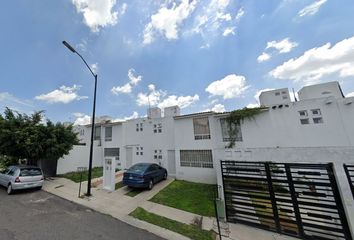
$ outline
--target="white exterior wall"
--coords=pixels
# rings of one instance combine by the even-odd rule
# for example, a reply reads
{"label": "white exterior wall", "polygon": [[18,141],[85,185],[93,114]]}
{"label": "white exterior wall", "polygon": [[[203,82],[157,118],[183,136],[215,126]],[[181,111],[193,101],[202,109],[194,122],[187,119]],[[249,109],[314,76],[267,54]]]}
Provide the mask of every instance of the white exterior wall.
{"label": "white exterior wall", "polygon": [[[77,171],[77,167],[88,167],[89,161],[89,154],[90,146],[87,146],[75,145],[69,154],[63,157],[58,160],[57,170],[57,174],[63,174],[68,172]],[[93,152],[93,159],[92,166],[95,167],[100,167],[103,165],[102,158],[103,154],[102,149],[101,147],[94,147]]]}
{"label": "white exterior wall", "polygon": [[[178,179],[196,182],[215,184],[216,180],[215,161],[216,157],[215,153],[213,149],[216,140],[215,136],[218,129],[216,127],[214,123],[215,121],[212,115],[208,117],[209,119],[209,123],[211,139],[195,140],[194,136],[193,117],[184,118],[175,120],[175,146],[176,164],[176,168],[177,172],[176,177]],[[212,150],[213,159],[214,163],[214,168],[208,168],[186,167],[181,167],[180,160],[180,150]]]}

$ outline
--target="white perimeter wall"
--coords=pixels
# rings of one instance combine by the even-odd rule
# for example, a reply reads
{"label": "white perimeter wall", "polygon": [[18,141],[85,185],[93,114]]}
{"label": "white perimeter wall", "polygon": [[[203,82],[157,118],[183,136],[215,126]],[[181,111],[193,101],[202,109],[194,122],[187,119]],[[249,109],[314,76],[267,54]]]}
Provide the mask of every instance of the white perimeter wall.
{"label": "white perimeter wall", "polygon": [[[77,167],[88,167],[89,159],[89,152],[90,146],[85,146],[75,145],[68,155],[66,155],[58,160],[57,170],[57,174],[63,174],[68,172],[77,171]],[[98,167],[103,166],[103,161],[102,163],[103,155],[103,151],[101,147],[94,147],[93,152],[93,161],[92,163],[93,167]]]}
{"label": "white perimeter wall", "polygon": [[353,235],[354,231],[354,201],[346,175],[343,167],[343,163],[354,163],[354,147],[315,147],[311,148],[299,147],[293,148],[257,148],[237,149],[227,152],[223,149],[216,150],[217,159],[213,161],[216,166],[217,179],[218,185],[222,186],[222,181],[220,164],[220,160],[251,161],[270,161],[282,163],[333,163],[337,182],[339,188],[349,224]]}

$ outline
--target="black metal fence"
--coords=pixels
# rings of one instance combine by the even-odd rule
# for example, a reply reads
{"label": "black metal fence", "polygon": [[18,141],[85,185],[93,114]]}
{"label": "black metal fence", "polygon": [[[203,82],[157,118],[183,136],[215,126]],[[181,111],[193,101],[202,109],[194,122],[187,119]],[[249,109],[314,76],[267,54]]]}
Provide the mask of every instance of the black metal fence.
{"label": "black metal fence", "polygon": [[343,164],[346,175],[350,186],[353,197],[354,199],[354,165],[352,164]]}
{"label": "black metal fence", "polygon": [[230,222],[242,223],[260,228],[277,232],[305,239],[341,239],[352,240],[347,220],[335,177],[333,173],[333,168],[332,164],[310,164],[288,163],[253,162],[221,161],[221,165],[227,220]]}

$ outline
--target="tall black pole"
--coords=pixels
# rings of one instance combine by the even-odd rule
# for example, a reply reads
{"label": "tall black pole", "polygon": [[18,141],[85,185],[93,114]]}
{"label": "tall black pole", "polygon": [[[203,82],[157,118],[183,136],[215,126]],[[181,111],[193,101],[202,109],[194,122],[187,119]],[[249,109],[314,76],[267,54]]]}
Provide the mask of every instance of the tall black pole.
{"label": "tall black pole", "polygon": [[88,179],[88,183],[86,196],[91,196],[91,182],[92,166],[93,150],[93,146],[95,127],[95,116],[96,98],[97,80],[97,74],[95,74],[95,84],[94,91],[93,108],[92,119],[91,130],[91,134],[90,153],[89,160]]}
{"label": "tall black pole", "polygon": [[95,74],[85,60],[70,44],[65,41],[61,42],[72,52],[77,54],[82,60],[85,64],[93,76],[94,76],[95,80],[94,94],[93,105],[92,121],[91,128],[91,136],[90,153],[89,160],[88,179],[88,183],[86,196],[91,196],[91,186],[92,168],[93,148],[94,135],[95,125],[95,115],[96,99],[97,79],[97,74]]}

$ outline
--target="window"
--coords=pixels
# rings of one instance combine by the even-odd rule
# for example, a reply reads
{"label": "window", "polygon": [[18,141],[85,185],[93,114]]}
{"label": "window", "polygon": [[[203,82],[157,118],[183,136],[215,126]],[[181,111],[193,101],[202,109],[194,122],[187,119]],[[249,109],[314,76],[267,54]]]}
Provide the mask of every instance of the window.
{"label": "window", "polygon": [[161,149],[159,150],[154,150],[154,159],[160,159],[161,161],[162,157],[162,150]]}
{"label": "window", "polygon": [[300,119],[300,121],[302,125],[309,124],[309,119],[307,118],[303,119]]}
{"label": "window", "polygon": [[80,136],[84,136],[84,129],[81,129],[79,132]]}
{"label": "window", "polygon": [[143,131],[143,123],[140,123],[140,131]]}
{"label": "window", "polygon": [[136,126],[136,130],[137,132],[142,131],[143,131],[143,123],[139,123],[141,124],[137,123]]}
{"label": "window", "polygon": [[232,132],[234,136],[233,135],[235,141],[242,141],[242,135],[240,121],[237,122],[237,124],[233,123],[231,124],[231,128],[230,130],[230,125],[226,119],[220,119],[221,128],[222,132],[222,137],[224,142],[227,142],[232,140],[230,136],[230,131]]}
{"label": "window", "polygon": [[210,139],[210,131],[208,117],[203,117],[201,118],[194,118],[193,121],[194,130],[195,140],[208,139]]}
{"label": "window", "polygon": [[104,157],[116,157],[118,156],[119,158],[119,148],[104,148]]}
{"label": "window", "polygon": [[180,150],[180,165],[183,167],[189,167],[208,168],[213,168],[212,150]]}
{"label": "window", "polygon": [[313,122],[316,124],[323,123],[323,121],[322,117],[316,117],[318,118],[313,118]]}
{"label": "window", "polygon": [[109,127],[105,127],[105,141],[112,141],[112,127],[111,126]]}
{"label": "window", "polygon": [[299,115],[302,117],[308,116],[307,111],[305,110],[301,110],[303,111],[299,111]]}
{"label": "window", "polygon": [[94,130],[94,140],[100,140],[101,138],[101,127],[100,126],[96,126]]}
{"label": "window", "polygon": [[288,97],[287,96],[283,96],[282,99],[288,99]]}
{"label": "window", "polygon": [[321,115],[321,113],[320,109],[313,109],[311,110],[312,114],[313,115]]}
{"label": "window", "polygon": [[279,96],[280,94],[280,92],[275,92],[275,96]]}
{"label": "window", "polygon": [[21,168],[20,175],[21,176],[38,176],[42,175],[42,171],[38,168],[23,168],[22,170]]}
{"label": "window", "polygon": [[160,124],[154,124],[153,127],[153,133],[161,133],[162,131],[162,123],[158,123]]}
{"label": "window", "polygon": [[139,129],[139,124],[136,124],[136,130],[138,133]]}

